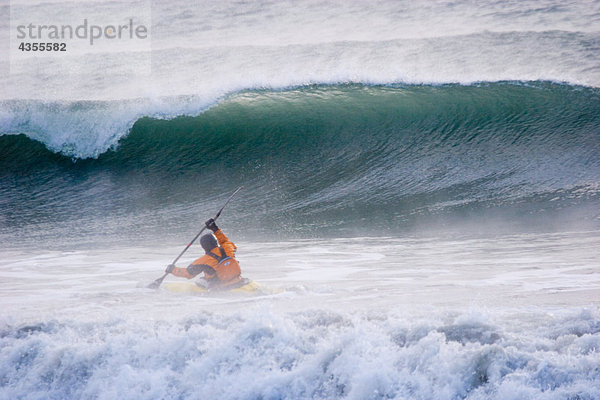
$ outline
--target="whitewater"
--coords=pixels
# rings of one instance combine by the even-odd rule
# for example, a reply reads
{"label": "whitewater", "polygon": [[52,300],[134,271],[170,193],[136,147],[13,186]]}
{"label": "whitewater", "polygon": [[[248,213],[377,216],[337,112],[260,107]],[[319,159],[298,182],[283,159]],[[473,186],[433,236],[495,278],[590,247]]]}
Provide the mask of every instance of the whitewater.
{"label": "whitewater", "polygon": [[230,295],[197,296],[136,288],[137,283],[148,283],[180,248],[135,248],[5,253],[3,259],[3,301],[5,309],[20,311],[3,316],[0,342],[2,346],[2,398],[125,398],[140,399],[269,398],[303,398],[530,399],[599,398],[600,326],[598,307],[598,270],[590,265],[597,260],[598,233],[583,232],[540,235],[516,235],[490,239],[434,238],[370,238],[238,243],[244,272],[273,292],[256,296]]}
{"label": "whitewater", "polygon": [[[0,4],[0,125],[0,399],[485,399],[600,400],[600,1],[288,1],[52,1],[26,0]],[[237,247],[243,275],[261,285],[260,293],[195,295],[147,288],[239,186],[245,186],[217,221]],[[148,37],[137,40],[67,40],[67,52],[19,52],[18,25],[104,25],[127,23],[148,27]],[[182,268],[204,253],[195,243],[177,263]],[[170,275],[165,283],[182,281]]]}

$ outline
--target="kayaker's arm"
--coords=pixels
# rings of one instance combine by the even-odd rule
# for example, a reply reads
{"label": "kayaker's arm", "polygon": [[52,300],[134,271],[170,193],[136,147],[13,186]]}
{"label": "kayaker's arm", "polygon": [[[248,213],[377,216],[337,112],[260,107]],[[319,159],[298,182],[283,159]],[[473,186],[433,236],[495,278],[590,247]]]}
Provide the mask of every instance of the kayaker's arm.
{"label": "kayaker's arm", "polygon": [[236,245],[228,239],[228,238],[221,229],[220,229],[213,233],[218,240],[219,246],[224,248],[227,255],[233,258],[237,249]]}
{"label": "kayaker's arm", "polygon": [[217,239],[219,246],[224,248],[227,255],[233,258],[237,249],[237,248],[233,242],[231,242],[221,229],[216,225],[214,219],[209,219],[205,224],[207,228],[211,230]]}
{"label": "kayaker's arm", "polygon": [[187,268],[181,268],[173,266],[168,266],[166,271],[178,277],[186,278],[187,279],[191,279],[203,272],[204,272],[210,275],[215,273],[213,268],[205,264],[195,264],[191,263]]}

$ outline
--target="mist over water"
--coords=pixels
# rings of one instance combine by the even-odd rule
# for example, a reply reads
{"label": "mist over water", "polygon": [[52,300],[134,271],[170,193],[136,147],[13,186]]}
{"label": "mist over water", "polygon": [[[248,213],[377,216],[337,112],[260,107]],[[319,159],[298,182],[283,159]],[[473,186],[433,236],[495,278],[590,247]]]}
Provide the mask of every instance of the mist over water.
{"label": "mist over water", "polygon": [[[600,399],[600,1],[467,2],[461,1],[229,2],[146,1],[126,2],[31,2],[0,6],[0,34],[11,39],[6,73],[0,74],[0,354],[0,399],[503,399]],[[262,290],[252,295],[218,293],[205,296],[146,289],[238,186],[245,186],[217,222],[237,245],[244,276],[257,282]],[[130,20],[150,28],[148,41],[96,42],[93,47],[69,41],[66,54],[19,54],[12,35],[16,24],[112,24]],[[177,264],[184,267],[204,252],[194,244]]]}

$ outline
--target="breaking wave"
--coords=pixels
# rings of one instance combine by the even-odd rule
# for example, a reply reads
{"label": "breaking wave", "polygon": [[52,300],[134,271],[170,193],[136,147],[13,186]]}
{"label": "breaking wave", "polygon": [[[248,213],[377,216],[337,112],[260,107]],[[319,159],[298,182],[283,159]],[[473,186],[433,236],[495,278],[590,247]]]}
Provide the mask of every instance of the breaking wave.
{"label": "breaking wave", "polygon": [[[193,210],[212,209],[239,185],[246,185],[244,201],[234,211],[249,230],[276,226],[292,230],[331,228],[342,231],[358,225],[390,230],[412,224],[424,215],[470,215],[509,208],[516,219],[585,204],[597,207],[600,190],[600,93],[598,89],[543,82],[516,83],[506,82],[471,85],[411,86],[370,86],[360,85],[310,86],[278,91],[247,91],[231,95],[198,115],[161,119],[139,116],[128,132],[123,130],[122,121],[133,118],[120,103],[75,103],[71,104],[13,103],[13,134],[22,129],[26,134],[0,136],[0,161],[3,196],[0,209],[14,211],[3,215],[7,226],[67,219],[90,216],[106,217],[106,209],[118,210],[118,230],[143,216],[150,226],[186,223]],[[74,126],[80,135],[54,129],[58,126]],[[594,221],[595,213],[588,209],[581,218]],[[53,209],[40,218],[40,204]],[[99,126],[84,134],[83,126],[94,126],[99,119]]]}

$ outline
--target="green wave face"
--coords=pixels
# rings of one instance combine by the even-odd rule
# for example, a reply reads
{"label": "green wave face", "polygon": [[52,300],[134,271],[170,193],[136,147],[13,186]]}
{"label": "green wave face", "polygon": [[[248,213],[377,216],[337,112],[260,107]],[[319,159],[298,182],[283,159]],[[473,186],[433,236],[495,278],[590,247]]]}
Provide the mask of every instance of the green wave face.
{"label": "green wave face", "polygon": [[224,221],[240,233],[272,235],[355,235],[386,232],[405,232],[424,227],[453,231],[484,224],[481,219],[534,225],[595,224],[600,196],[600,93],[597,89],[536,82],[430,86],[314,86],[278,91],[250,91],[234,94],[198,116],[169,119],[140,118],[114,148],[93,159],[73,161],[20,134],[0,136],[1,195],[0,206],[5,232],[31,234],[34,226],[52,226],[62,220],[71,232],[85,231],[92,236],[100,226],[104,237],[143,235],[176,235],[190,229],[219,208],[219,203],[240,184],[246,186],[241,197],[230,208]]}

